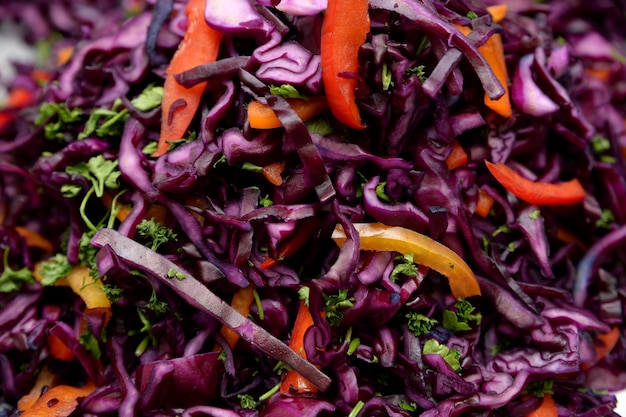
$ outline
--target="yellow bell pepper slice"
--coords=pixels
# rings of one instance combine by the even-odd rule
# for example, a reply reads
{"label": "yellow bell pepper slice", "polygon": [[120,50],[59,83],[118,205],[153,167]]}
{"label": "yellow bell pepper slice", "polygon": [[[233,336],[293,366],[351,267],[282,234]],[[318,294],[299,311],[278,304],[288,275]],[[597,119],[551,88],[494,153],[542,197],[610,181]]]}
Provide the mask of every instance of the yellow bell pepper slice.
{"label": "yellow bell pepper slice", "polygon": [[[395,251],[405,255],[413,254],[414,262],[434,270],[447,277],[452,294],[457,298],[465,298],[480,295],[481,291],[475,276],[471,269],[463,259],[453,251],[444,245],[424,235],[409,229],[393,226],[389,226],[379,223],[355,223],[354,226],[360,237],[360,249],[374,251]],[[341,247],[347,238],[339,225],[334,231],[331,237]]]}

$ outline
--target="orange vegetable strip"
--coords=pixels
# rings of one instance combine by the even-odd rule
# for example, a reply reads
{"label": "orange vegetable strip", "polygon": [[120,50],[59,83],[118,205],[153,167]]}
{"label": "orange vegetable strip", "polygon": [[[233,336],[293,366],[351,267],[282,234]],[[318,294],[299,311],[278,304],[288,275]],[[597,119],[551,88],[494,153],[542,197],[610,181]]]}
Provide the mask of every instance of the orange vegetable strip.
{"label": "orange vegetable strip", "polygon": [[271,183],[276,186],[280,186],[283,182],[282,173],[285,169],[285,165],[283,161],[274,162],[266,165],[262,168],[262,173],[265,178]]}
{"label": "orange vegetable strip", "polygon": [[90,276],[88,267],[83,266],[75,266],[66,278],[70,287],[76,294],[80,296],[85,303],[86,307],[85,312],[87,313],[96,314],[100,313],[105,315],[105,323],[111,316],[111,304],[106,294],[102,288],[103,284],[100,279],[95,280]]}
{"label": "orange vegetable strip", "polygon": [[[383,251],[396,251],[405,255],[413,254],[413,259],[416,264],[425,266],[440,273],[448,278],[452,295],[458,298],[465,298],[481,294],[480,288],[474,274],[471,269],[459,255],[444,245],[424,235],[409,229],[395,226],[389,226],[379,223],[355,223],[354,226],[360,235],[360,250]],[[347,238],[341,228],[336,228],[331,236],[339,246],[343,245]]]}
{"label": "orange vegetable strip", "polygon": [[544,394],[543,400],[541,404],[537,409],[530,413],[525,416],[527,417],[558,417],[558,411],[555,404],[554,400],[550,394]]}
{"label": "orange vegetable strip", "polygon": [[600,361],[612,351],[617,344],[619,340],[620,336],[620,331],[618,326],[613,326],[609,332],[597,335],[595,339],[595,343],[596,357],[595,363],[591,364],[582,364],[580,368],[584,370],[589,368],[596,363]]}
{"label": "orange vegetable strip", "polygon": [[75,49],[73,46],[69,45],[61,48],[57,51],[57,65],[61,66],[68,62],[71,58],[73,54]]}
{"label": "orange vegetable strip", "polygon": [[48,345],[50,353],[54,358],[64,361],[70,361],[74,359],[74,354],[71,349],[62,342],[57,336],[53,334],[49,334],[47,338]]}
{"label": "orange vegetable strip", "polygon": [[511,168],[503,163],[498,163],[494,164],[485,160],[488,169],[498,182],[508,191],[517,197],[529,203],[537,205],[555,205],[570,204],[581,202],[586,196],[584,188],[576,178],[569,181],[556,184],[550,183],[532,181],[523,177]]}
{"label": "orange vegetable strip", "polygon": [[493,5],[486,8],[487,11],[490,15],[494,23],[498,23],[506,17],[507,9],[507,4],[500,4],[496,5]]}
{"label": "orange vegetable strip", "polygon": [[[257,101],[251,101],[248,105],[247,111],[250,127],[258,129],[269,129],[283,127],[278,118],[270,107]],[[292,108],[303,121],[309,120],[318,115],[323,113],[328,110],[329,106],[325,96],[314,96],[307,99],[286,99]]]}
{"label": "orange vegetable strip", "polygon": [[75,410],[78,404],[78,399],[87,396],[96,389],[95,385],[90,383],[82,387],[77,387],[66,385],[59,385],[52,388],[47,391],[29,408],[19,415],[22,417],[67,417]]}
{"label": "orange vegetable strip", "polygon": [[486,192],[479,188],[478,193],[478,199],[476,208],[475,213],[482,217],[486,218],[491,210],[494,203],[494,199]]}
{"label": "orange vegetable strip", "polygon": [[[246,287],[240,288],[233,296],[231,302],[231,306],[242,315],[247,318],[251,306],[254,300],[254,296],[255,286],[251,284]],[[221,335],[225,338],[232,350],[234,348],[240,338],[240,336],[227,326],[222,326],[221,331]]]}
{"label": "orange vegetable strip", "polygon": [[278,259],[266,258],[259,266],[259,268],[268,268],[275,265],[281,260],[290,257],[300,249],[308,241],[309,241],[315,230],[319,229],[319,220],[313,216],[305,219],[301,220],[295,231],[286,241],[281,243],[278,249]]}
{"label": "orange vegetable strip", "polygon": [[331,111],[337,120],[350,127],[357,129],[363,129],[359,109],[355,101],[356,97],[355,90],[358,83],[355,79],[342,77],[340,73],[357,73],[359,65],[358,60],[358,52],[360,47],[365,41],[370,28],[367,0],[329,0],[322,26],[321,52],[322,76],[324,85]]}
{"label": "orange vegetable strip", "polygon": [[54,246],[51,241],[42,235],[27,228],[19,226],[15,226],[15,231],[21,236],[25,239],[27,246],[39,248],[46,252],[50,253],[54,251]]}
{"label": "orange vegetable strip", "polygon": [[[173,57],[167,69],[162,102],[162,116],[160,137],[157,149],[152,156],[159,156],[165,154],[169,147],[169,142],[180,140],[185,134],[198,108],[207,83],[203,82],[188,88],[181,85],[174,79],[174,74],[180,73],[200,65],[216,61],[222,37],[221,33],[209,27],[204,18],[205,0],[190,0],[186,7],[186,13],[188,17],[187,29],[185,35]],[[173,108],[180,100],[184,101],[183,105]]]}
{"label": "orange vegetable strip", "polygon": [[37,377],[33,386],[29,392],[20,398],[17,403],[17,407],[18,411],[24,411],[32,407],[40,397],[44,387],[51,387],[57,384],[58,375],[52,374],[47,365],[42,368]]}
{"label": "orange vegetable strip", "polygon": [[10,90],[6,101],[2,109],[0,109],[0,131],[13,120],[14,116],[12,113],[3,111],[1,110],[20,109],[28,105],[34,101],[34,93],[28,89],[19,87],[16,87]]}
{"label": "orange vegetable strip", "polygon": [[451,151],[449,155],[446,160],[446,164],[448,169],[452,170],[466,164],[468,160],[468,155],[458,141],[454,141],[451,146]]}
{"label": "orange vegetable strip", "polygon": [[[307,330],[313,326],[314,322],[308,307],[305,302],[301,300],[289,343],[289,347],[306,359],[307,357],[304,347],[304,337]],[[295,392],[298,393],[314,393],[318,391],[317,387],[297,372],[289,369],[284,376],[280,386],[280,392],[283,394]]]}

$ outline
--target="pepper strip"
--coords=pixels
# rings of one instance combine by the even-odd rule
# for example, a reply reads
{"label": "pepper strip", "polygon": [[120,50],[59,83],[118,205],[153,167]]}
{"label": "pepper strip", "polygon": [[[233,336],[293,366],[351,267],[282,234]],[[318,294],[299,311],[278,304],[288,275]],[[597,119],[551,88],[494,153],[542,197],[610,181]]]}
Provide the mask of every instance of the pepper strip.
{"label": "pepper strip", "polygon": [[576,178],[558,184],[533,181],[523,177],[511,168],[503,163],[499,162],[495,164],[485,160],[485,164],[491,173],[500,184],[508,191],[522,200],[535,205],[563,205],[577,203],[585,199],[586,195],[584,188]]}
{"label": "pepper strip", "polygon": [[[121,259],[133,267],[146,272],[159,279],[174,290],[186,301],[194,307],[209,314],[236,332],[241,338],[270,356],[282,361],[293,369],[297,371],[314,384],[322,391],[326,391],[332,383],[331,379],[312,364],[266,330],[243,316],[211,291],[190,273],[161,255],[140,244],[112,229],[103,228],[98,231],[91,242],[95,247],[114,252]],[[184,279],[170,278],[172,269],[183,275]],[[106,256],[101,252],[98,257]]]}
{"label": "pepper strip", "polygon": [[[460,256],[444,245],[426,236],[409,229],[395,226],[389,226],[379,223],[354,223],[354,226],[360,237],[360,250],[395,251],[405,255],[413,254],[415,263],[423,265],[440,273],[448,278],[452,295],[458,298],[465,298],[480,295],[481,291],[476,278],[471,269]],[[341,228],[336,228],[331,237],[341,247],[347,239]]]}
{"label": "pepper strip", "polygon": [[346,78],[342,73],[357,73],[359,68],[358,55],[359,49],[366,39],[366,35],[370,30],[370,23],[367,0],[329,0],[322,26],[321,51],[322,76],[326,94],[331,111],[337,120],[350,127],[357,129],[364,129],[356,101],[355,91],[358,82],[353,78]]}

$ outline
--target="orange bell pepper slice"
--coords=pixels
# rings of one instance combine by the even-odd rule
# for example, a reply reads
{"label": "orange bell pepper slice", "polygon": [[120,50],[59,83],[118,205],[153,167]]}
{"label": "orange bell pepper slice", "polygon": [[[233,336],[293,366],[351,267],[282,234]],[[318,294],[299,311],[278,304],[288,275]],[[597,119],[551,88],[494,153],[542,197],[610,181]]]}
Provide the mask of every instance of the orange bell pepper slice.
{"label": "orange bell pepper slice", "polygon": [[[257,101],[251,101],[248,105],[247,111],[250,127],[257,129],[270,129],[282,127],[282,124],[276,115],[270,107]],[[323,113],[328,110],[329,106],[326,96],[314,96],[307,99],[286,99],[292,108],[303,121],[309,120],[318,115]]]}
{"label": "orange bell pepper slice", "polygon": [[78,404],[78,399],[87,396],[95,390],[96,386],[92,382],[82,387],[76,387],[68,385],[58,385],[51,388],[42,395],[39,398],[33,405],[20,414],[21,417],[67,417],[75,410]]}
{"label": "orange bell pepper slice", "polygon": [[[464,260],[456,253],[444,245],[424,235],[409,229],[377,223],[355,223],[354,226],[359,234],[361,250],[382,251],[395,251],[405,255],[413,254],[415,263],[423,265],[440,273],[448,278],[452,295],[458,298],[465,298],[480,295],[481,291],[474,273]],[[347,238],[341,228],[336,228],[331,237],[341,247]]]}

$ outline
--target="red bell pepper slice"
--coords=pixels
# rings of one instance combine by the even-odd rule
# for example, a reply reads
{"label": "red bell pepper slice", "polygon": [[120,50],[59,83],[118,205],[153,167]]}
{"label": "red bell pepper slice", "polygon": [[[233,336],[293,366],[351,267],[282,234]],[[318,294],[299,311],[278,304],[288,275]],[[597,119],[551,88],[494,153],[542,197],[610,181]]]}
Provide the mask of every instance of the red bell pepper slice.
{"label": "red bell pepper slice", "polygon": [[322,26],[321,51],[322,76],[329,105],[332,113],[339,121],[348,126],[357,129],[363,129],[359,109],[355,101],[356,97],[355,90],[358,83],[355,79],[343,77],[341,73],[357,73],[359,65],[358,58],[358,52],[360,47],[365,41],[370,28],[367,0],[329,0]]}
{"label": "red bell pepper slice", "polygon": [[503,163],[498,163],[494,164],[485,160],[488,169],[498,182],[508,191],[522,200],[535,205],[562,205],[578,203],[585,199],[586,193],[580,182],[576,178],[562,183],[549,183],[533,181],[523,177],[511,168]]}
{"label": "red bell pepper slice", "polygon": [[174,79],[174,75],[193,68],[199,65],[214,62],[217,57],[222,37],[221,33],[211,28],[207,23],[204,16],[205,0],[190,0],[186,8],[186,13],[188,17],[188,25],[185,35],[173,57],[167,69],[162,102],[162,119],[160,136],[157,149],[152,156],[160,156],[167,152],[170,142],[182,139],[196,113],[206,86],[206,82],[202,82],[188,88],[181,85]]}

